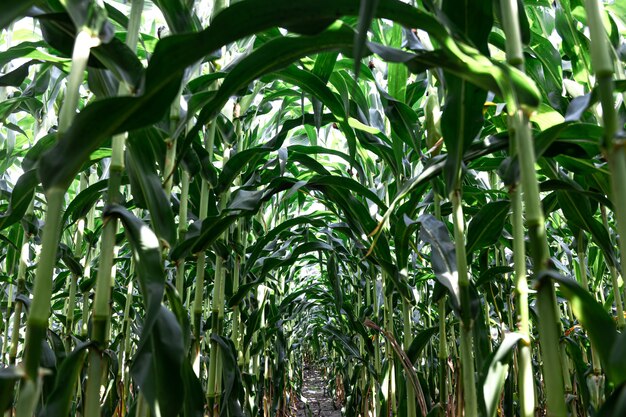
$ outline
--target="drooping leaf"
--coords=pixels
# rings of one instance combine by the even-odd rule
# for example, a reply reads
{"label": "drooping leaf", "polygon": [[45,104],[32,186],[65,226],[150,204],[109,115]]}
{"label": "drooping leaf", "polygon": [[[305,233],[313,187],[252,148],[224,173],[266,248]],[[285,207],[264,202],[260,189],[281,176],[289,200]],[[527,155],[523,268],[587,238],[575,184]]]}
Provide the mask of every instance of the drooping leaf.
{"label": "drooping leaf", "polygon": [[10,409],[14,400],[14,389],[17,382],[24,376],[24,372],[20,368],[14,367],[8,367],[0,369],[0,412],[4,412]]}
{"label": "drooping leaf", "polygon": [[143,299],[145,313],[142,330],[142,335],[137,350],[139,355],[146,349],[150,350],[150,336],[161,309],[161,304],[164,294],[165,276],[158,238],[150,228],[127,209],[118,205],[113,205],[105,208],[103,212],[103,217],[115,217],[120,219],[132,248],[135,261],[135,269]]}
{"label": "drooping leaf", "polygon": [[144,129],[130,133],[127,142],[126,164],[133,189],[133,194],[139,207],[147,208],[151,216],[151,222],[158,237],[164,240],[170,245],[174,244],[177,234],[173,211],[169,202],[169,196],[166,195],[161,182],[161,178],[156,171],[157,140],[162,139],[155,133],[155,129]]}
{"label": "drooping leaf", "polygon": [[54,387],[48,398],[48,400],[38,415],[39,417],[68,416],[76,392],[76,385],[80,378],[80,374],[83,368],[85,358],[89,350],[94,344],[90,342],[86,342],[78,345],[63,361],[56,373]]}
{"label": "drooping leaf", "polygon": [[217,343],[222,354],[223,366],[223,372],[224,388],[223,401],[225,405],[221,410],[220,417],[232,416],[235,417],[245,417],[240,403],[243,401],[243,385],[241,379],[241,375],[237,361],[237,352],[232,341],[213,333],[211,340]]}
{"label": "drooping leaf", "polygon": [[361,0],[360,3],[357,28],[355,35],[353,51],[355,65],[354,70],[355,78],[359,78],[361,60],[364,55],[365,46],[367,39],[367,35],[378,6],[379,0]]}
{"label": "drooping leaf", "polygon": [[435,274],[439,282],[448,289],[453,306],[457,314],[460,314],[460,292],[456,262],[455,248],[450,238],[448,230],[444,223],[429,214],[424,214],[417,219],[421,224],[419,237],[431,246],[431,263]]}
{"label": "drooping leaf", "polygon": [[131,367],[131,373],[140,390],[145,397],[152,410],[159,415],[166,417],[176,417],[182,408],[184,399],[183,362],[187,360],[183,344],[181,329],[173,313],[159,304],[159,310],[149,333],[142,332],[142,337],[150,341],[142,345],[135,355]]}

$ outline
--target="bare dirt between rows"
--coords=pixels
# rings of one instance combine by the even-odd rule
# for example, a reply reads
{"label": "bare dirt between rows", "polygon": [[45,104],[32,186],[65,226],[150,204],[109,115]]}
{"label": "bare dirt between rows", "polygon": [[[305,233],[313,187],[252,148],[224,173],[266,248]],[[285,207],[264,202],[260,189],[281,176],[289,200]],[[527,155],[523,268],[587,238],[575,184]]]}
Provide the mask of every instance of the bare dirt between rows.
{"label": "bare dirt between rows", "polygon": [[304,370],[302,395],[298,403],[298,407],[296,417],[341,417],[341,412],[333,404],[333,399],[329,396],[325,394],[324,389],[326,381],[318,369],[311,368]]}

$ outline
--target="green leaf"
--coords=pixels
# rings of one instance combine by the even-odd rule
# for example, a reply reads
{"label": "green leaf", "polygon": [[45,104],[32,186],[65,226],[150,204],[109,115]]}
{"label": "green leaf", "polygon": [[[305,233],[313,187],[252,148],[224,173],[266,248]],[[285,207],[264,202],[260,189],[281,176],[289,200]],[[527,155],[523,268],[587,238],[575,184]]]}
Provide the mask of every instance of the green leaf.
{"label": "green leaf", "polygon": [[[398,63],[388,63],[388,74],[387,78],[388,82],[388,92],[390,96],[401,103],[406,102],[406,92],[409,72],[406,66]],[[394,23],[390,34],[389,45],[395,47],[399,47],[402,45],[403,37],[403,27],[397,23]]]}
{"label": "green leaf", "polygon": [[609,360],[609,365],[614,378],[613,380],[616,385],[623,384],[626,380],[626,364],[624,360],[626,353],[626,332],[622,332],[617,338],[612,348]]}
{"label": "green leaf", "polygon": [[513,358],[513,352],[518,343],[523,339],[523,334],[512,332],[505,335],[502,342],[492,357],[487,369],[483,370],[483,376],[482,381],[484,401],[486,409],[486,416],[492,417],[496,415],[499,409],[500,399],[506,376],[507,376],[510,364]]}
{"label": "green leaf", "polygon": [[[330,52],[328,53],[322,53],[317,56],[312,72],[320,78],[324,82],[328,83],[329,79],[333,72],[339,53],[337,52]],[[312,101],[314,110],[315,126],[318,131],[321,127],[322,123],[323,107],[323,103],[315,96]]]}
{"label": "green leaf", "polygon": [[34,64],[38,64],[41,62],[34,60],[30,60],[10,72],[0,76],[0,87],[19,87],[28,76],[30,66]]}
{"label": "green leaf", "polygon": [[[113,36],[113,28],[109,22],[103,30],[106,34],[101,33],[102,43],[98,46],[89,50],[91,54],[87,65],[94,68],[109,69],[116,78],[124,81],[133,88],[138,88],[144,72],[143,66],[136,55],[119,39]],[[42,27],[42,33],[47,43],[67,57],[72,56],[77,30],[69,15],[64,13],[49,13],[36,16]]]}
{"label": "green leaf", "polygon": [[[483,124],[483,107],[487,95],[486,91],[452,74],[444,72],[447,91],[441,122],[442,133],[448,154],[444,171],[448,194],[460,188],[462,162],[464,153],[478,134]],[[483,54],[488,55],[488,37],[493,23],[492,2],[479,0],[467,0],[458,5],[457,1],[445,0],[442,5],[442,9],[456,29],[464,36],[476,45]]]}
{"label": "green leaf", "polygon": [[[301,25],[326,19],[334,19],[338,16],[358,14],[358,5],[350,0],[312,0],[296,2],[289,0],[277,0],[270,5],[264,0],[248,0],[234,4],[215,17],[208,28],[198,33],[165,37],[158,43],[147,69],[143,94],[136,97],[120,97],[98,100],[85,107],[76,117],[71,127],[51,150],[44,156],[39,168],[44,188],[48,189],[52,186],[67,188],[84,162],[108,138],[114,134],[136,129],[158,122],[167,111],[171,102],[178,94],[184,70],[209,53],[233,41],[278,25],[283,26]],[[394,0],[382,0],[377,9],[375,16],[395,20],[404,25],[426,30],[445,45],[454,45],[448,33],[433,17],[413,7]],[[450,65],[458,67],[458,74],[469,74],[480,82],[496,89],[504,76],[500,67],[477,60],[479,54],[466,44],[461,51],[456,45],[451,49],[446,49]],[[536,105],[539,99],[535,88],[520,71],[508,70],[506,74],[519,89],[518,94],[521,101]],[[319,45],[310,44],[310,51],[289,52],[293,58],[320,51]],[[272,67],[263,62],[263,71],[269,71]],[[283,66],[287,64],[282,57],[277,63]],[[204,113],[209,115],[218,110],[210,109]],[[346,46],[352,46],[352,38]]]}
{"label": "green leaf", "polygon": [[354,358],[358,360],[362,360],[358,347],[354,344],[350,337],[340,330],[333,326],[329,324],[322,327],[321,331],[325,333],[332,338],[336,339],[341,343],[340,345],[345,354],[345,358]]}
{"label": "green leaf", "polygon": [[35,194],[35,188],[38,183],[37,172],[33,168],[23,173],[16,183],[11,194],[9,205],[5,213],[0,214],[0,230],[8,227],[20,221],[24,216]]}
{"label": "green leaf", "polygon": [[535,74],[534,67],[537,66],[536,76],[534,78],[538,86],[541,90],[545,99],[550,100],[552,93],[556,89],[561,89],[563,80],[561,56],[550,41],[537,32],[531,32],[531,42],[526,49],[536,60],[529,60],[534,63],[529,67],[531,76]]}
{"label": "green leaf", "polygon": [[575,191],[557,191],[557,199],[560,207],[567,220],[576,226],[585,230],[591,234],[596,245],[601,248],[609,265],[617,266],[617,256],[608,232],[602,223],[594,218],[591,209],[589,198]]}
{"label": "green leaf", "polygon": [[187,360],[183,360],[182,370],[183,370],[182,376],[184,385],[184,391],[183,414],[184,417],[203,417],[205,405],[203,388],[201,383],[194,371],[191,362]]}
{"label": "green leaf", "polygon": [[567,298],[576,317],[589,335],[600,358],[604,369],[609,380],[617,385],[626,380],[626,369],[622,365],[616,368],[612,367],[612,352],[618,338],[618,334],[615,323],[602,307],[588,291],[584,289],[575,281],[569,278],[564,277],[553,271],[544,271],[537,277],[539,286],[545,280],[552,280],[559,284],[559,289],[562,295]]}
{"label": "green leaf", "polygon": [[502,234],[503,229],[509,212],[510,205],[510,201],[496,201],[484,205],[472,218],[468,226],[466,249],[468,255],[477,250],[496,243]]}
{"label": "green leaf", "polygon": [[9,26],[11,23],[24,16],[27,12],[31,6],[38,2],[38,0],[23,0],[17,1],[9,0],[5,0],[1,2],[0,9],[3,11],[0,15],[0,30],[2,30]]}
{"label": "green leaf", "polygon": [[178,241],[177,245],[171,249],[169,256],[173,261],[186,258],[191,253],[196,253],[207,248],[217,240],[230,226],[238,217],[237,215],[231,215],[223,216],[217,215],[208,217],[201,222],[198,221],[191,226],[183,239]]}
{"label": "green leaf", "polygon": [[326,224],[320,217],[322,216],[308,215],[291,218],[284,221],[270,230],[266,231],[265,235],[259,237],[251,249],[251,253],[244,265],[243,272],[243,276],[247,275],[259,258],[265,247],[273,240],[282,233],[298,225],[309,225],[321,227]]}
{"label": "green leaf", "polygon": [[575,146],[581,149],[590,156],[598,154],[600,139],[603,133],[602,127],[593,124],[585,123],[570,122],[566,122],[553,126],[543,131],[536,136],[535,141],[535,148],[538,159],[542,156],[555,156],[570,153],[572,148]]}
{"label": "green leaf", "polygon": [[401,270],[407,267],[408,259],[410,252],[410,240],[415,229],[419,224],[420,222],[414,221],[405,214],[404,213],[402,221],[395,221],[395,228],[394,239],[396,255],[397,267]]}
{"label": "green leaf", "polygon": [[181,0],[155,0],[154,3],[161,11],[170,29],[173,33],[181,33],[194,31],[195,27],[194,20],[191,11],[188,6],[188,2]]}
{"label": "green leaf", "polygon": [[238,217],[237,215],[227,215],[222,217],[214,219],[210,218],[205,219],[202,223],[200,232],[191,249],[192,253],[197,253],[204,250],[219,238]]}
{"label": "green leaf", "polygon": [[621,416],[626,415],[626,383],[615,389],[615,390],[601,407],[598,413],[598,417],[617,417]]}
{"label": "green leaf", "polygon": [[[296,119],[285,120],[281,123],[282,127],[279,133],[263,145],[250,148],[239,152],[230,158],[224,166],[218,178],[217,184],[215,188],[217,194],[221,194],[231,186],[235,178],[243,171],[247,164],[260,159],[261,157],[282,147],[286,138],[291,130],[304,124],[313,124],[315,117],[310,114],[306,114]],[[326,124],[333,120],[329,115],[324,115],[322,123]]]}
{"label": "green leaf", "polygon": [[406,353],[409,358],[413,364],[416,364],[420,357],[423,351],[428,344],[430,340],[433,336],[439,332],[439,328],[435,326],[423,330],[418,333],[413,340]]}
{"label": "green leaf", "polygon": [[[71,220],[70,224],[68,226],[74,223],[80,219],[86,217],[88,213],[102,197],[108,188],[108,180],[102,180],[92,184],[88,187],[80,192],[69,204],[64,213],[63,224],[64,224]],[[123,181],[122,184],[127,184],[129,181]]]}
{"label": "green leaf", "polygon": [[441,120],[441,128],[448,155],[444,169],[448,194],[460,187],[462,162],[465,151],[473,142],[483,125],[483,106],[487,95],[485,91],[453,75],[447,75],[446,79],[448,92]]}
{"label": "green leaf", "polygon": [[579,31],[577,23],[572,15],[569,2],[556,2],[555,22],[556,24],[555,28],[558,34],[562,39],[561,47],[566,56],[571,62],[574,79],[581,84],[587,84],[589,81],[589,72],[591,68],[590,57],[590,41],[584,34]]}
{"label": "green leaf", "polygon": [[[266,74],[283,69],[293,62],[309,54],[326,51],[333,51],[345,49],[352,45],[353,33],[347,26],[335,25],[318,35],[309,37],[282,37],[273,39],[263,45],[247,56],[231,69],[217,92],[199,114],[197,122],[188,134],[188,138],[193,137],[197,135],[201,127],[207,123],[219,113],[230,97],[255,80]],[[294,67],[290,67],[281,72],[286,77],[294,77],[312,82],[316,78],[319,85],[325,87],[324,82],[312,73]],[[335,97],[334,101],[339,105],[334,107],[328,106],[338,119],[338,122],[345,125],[344,132],[350,132],[351,128],[347,124],[347,117],[340,117],[346,112]],[[181,145],[184,150],[188,139]],[[354,146],[353,138],[350,143]],[[325,91],[321,87],[318,91]]]}

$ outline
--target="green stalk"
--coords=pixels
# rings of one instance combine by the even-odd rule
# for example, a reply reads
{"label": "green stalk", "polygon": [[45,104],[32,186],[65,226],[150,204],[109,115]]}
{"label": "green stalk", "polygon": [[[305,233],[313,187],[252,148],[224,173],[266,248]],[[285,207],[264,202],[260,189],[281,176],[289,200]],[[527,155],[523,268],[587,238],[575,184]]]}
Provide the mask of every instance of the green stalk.
{"label": "green stalk", "polygon": [[[165,180],[163,187],[167,196],[170,197],[173,183],[174,173],[176,166],[176,147],[177,137],[170,137],[165,140],[166,152],[163,173]],[[180,94],[179,94],[172,104],[170,114],[170,131],[175,132],[177,128],[177,125],[180,120],[180,102],[179,104]]]}
{"label": "green stalk", "polygon": [[[616,307],[618,327],[622,330],[626,325],[626,319],[624,316],[624,310],[623,305],[622,298],[619,286],[619,279],[617,267],[614,264],[609,266],[611,276],[615,303]],[[600,206],[603,223],[606,230],[610,233],[607,216],[606,207],[602,205]]]}
{"label": "green stalk", "polygon": [[[65,308],[66,319],[65,326],[66,331],[65,338],[66,351],[69,353],[72,349],[71,336],[74,331],[74,317],[76,298],[76,293],[78,277],[76,274],[72,273],[69,280],[69,292]],[[84,240],[85,218],[80,218],[77,223],[75,235],[74,246],[76,253],[81,253]],[[88,181],[86,175],[81,175],[79,191],[85,190],[88,186]]]}
{"label": "green stalk", "polygon": [[[449,375],[447,363],[449,354],[446,333],[446,303],[445,298],[441,298],[438,303],[439,342],[437,353],[439,361],[439,401],[442,405],[448,403],[448,389]],[[434,209],[435,217],[440,220],[441,218],[441,206],[440,208],[441,198],[437,192],[434,192]],[[431,143],[428,144],[431,149],[434,145],[435,146],[436,140],[431,140]],[[431,97],[436,93],[433,88],[429,97],[429,101],[432,101]],[[432,131],[436,131],[433,123]]]}
{"label": "green stalk", "polygon": [[[626,251],[624,240],[626,233],[626,187],[618,179],[626,178],[626,150],[623,140],[615,138],[618,131],[618,115],[615,108],[614,93],[614,62],[610,56],[614,55],[602,22],[603,4],[596,0],[584,0],[591,40],[591,58],[592,66],[596,76],[602,110],[602,122],[604,130],[603,141],[604,152],[607,157],[611,174],[612,196],[618,236],[620,236],[618,243],[620,248],[621,272],[622,278],[626,277]],[[594,406],[599,407],[602,401],[604,381],[599,373],[600,365],[594,361],[594,384],[595,390],[592,394]],[[611,272],[614,290],[614,294],[620,327],[624,326],[623,306],[621,304],[621,295],[617,281],[617,274],[613,266]]]}
{"label": "green stalk", "polygon": [[[24,352],[24,365],[26,373],[26,378],[23,382],[17,405],[17,417],[29,417],[33,414],[37,398],[30,396],[39,394],[38,381],[38,372],[41,353],[41,345],[46,333],[50,311],[52,288],[52,278],[56,260],[56,256],[61,230],[61,224],[65,192],[64,188],[53,187],[45,191],[48,204],[46,214],[46,220],[42,233],[42,248],[39,262],[37,267],[32,305],[28,320]],[[58,135],[61,136],[70,126],[74,118],[79,98],[79,90],[83,80],[85,70],[91,47],[99,45],[99,37],[91,35],[89,30],[81,30],[77,36],[74,46],[71,71],[66,90],[66,96],[59,117]]]}
{"label": "green stalk", "polygon": [[52,290],[52,277],[56,261],[56,254],[60,236],[63,207],[65,196],[65,189],[51,188],[46,194],[48,204],[45,223],[42,233],[42,247],[39,261],[37,268],[32,301],[28,318],[24,350],[24,366],[26,373],[19,396],[17,406],[17,417],[30,417],[34,413],[38,398],[39,388],[39,367],[42,343],[46,335],[50,310]]}
{"label": "green stalk", "polygon": [[[397,415],[396,385],[395,378],[395,366],[394,353],[388,340],[385,345],[386,347],[385,351],[388,363],[387,377],[389,382],[388,389],[388,408],[392,415]],[[383,315],[384,325],[387,331],[392,334],[396,335],[393,322],[393,293],[388,290],[392,283],[386,272],[383,272],[383,283],[385,296],[383,296]]]}
{"label": "green stalk", "polygon": [[[90,305],[89,300],[89,292],[87,291],[82,294],[83,301],[82,302],[82,320],[80,332],[81,337],[87,338],[88,334],[89,309]],[[91,277],[91,258],[94,252],[98,250],[89,246],[87,252],[83,260],[84,274],[85,277]],[[86,223],[87,229],[93,231],[95,228],[95,210],[93,206],[87,214]],[[98,181],[98,177],[92,169],[89,176],[87,185],[92,184]],[[99,242],[95,245],[99,248]]]}
{"label": "green stalk", "polygon": [[124,310],[123,323],[123,345],[120,351],[118,362],[119,366],[120,378],[123,382],[122,405],[124,411],[130,395],[130,377],[127,375],[129,358],[131,357],[131,336],[130,325],[131,321],[130,314],[130,309],[132,305],[133,295],[133,282],[132,278],[134,274],[134,263],[131,259],[131,264],[129,276],[131,277],[127,290],[127,296]]}
{"label": "green stalk", "polygon": [[[181,194],[179,212],[179,216],[178,235],[179,239],[183,239],[187,229],[188,204],[189,188],[189,181],[190,183],[189,173],[183,169],[181,176]],[[176,266],[176,288],[182,302],[184,298],[184,284],[185,264],[185,260],[179,260]]]}
{"label": "green stalk", "polygon": [[520,398],[520,416],[525,417],[532,417],[535,413],[535,390],[532,366],[532,352],[530,336],[530,322],[528,300],[528,287],[526,265],[522,203],[519,189],[512,189],[509,194],[512,206],[513,244],[513,250],[515,274],[515,290],[517,298],[517,329],[524,337],[517,352],[518,364],[518,390]]}
{"label": "green stalk", "polygon": [[[549,250],[536,173],[534,165],[536,159],[528,117],[520,109],[514,108],[516,103],[511,103],[509,110],[511,114],[510,127],[514,134],[519,160],[523,194],[526,211],[526,220],[530,239],[532,256],[535,273],[537,274],[548,269]],[[537,301],[540,318],[539,329],[543,360],[543,368],[548,416],[563,417],[567,414],[565,405],[563,371],[559,339],[560,323],[553,282],[545,281],[540,283],[537,293]],[[507,62],[523,70],[524,65],[517,3],[512,0],[502,1],[503,8],[503,20],[507,41]]]}
{"label": "green stalk", "polygon": [[[211,415],[219,415],[219,400],[220,394],[219,389],[219,385],[221,378],[221,374],[219,370],[221,363],[220,349],[216,342],[211,340],[210,347],[210,355],[209,370],[207,392],[207,398]],[[223,283],[224,272],[223,259],[217,255],[216,262],[214,288],[211,312],[212,316],[212,325],[211,334],[221,335],[220,320],[220,311],[219,304],[222,300],[221,298]]]}
{"label": "green stalk", "polygon": [[72,349],[71,337],[73,332],[74,322],[74,317],[76,298],[76,291],[77,287],[78,275],[72,273],[70,277],[69,288],[68,294],[67,303],[65,307],[66,316],[65,329],[65,339],[66,351],[69,353]]}
{"label": "green stalk", "polygon": [[68,130],[75,116],[80,97],[80,87],[83,83],[84,75],[90,53],[91,48],[100,45],[100,40],[97,35],[87,28],[83,28],[77,35],[75,41],[72,58],[72,65],[68,79],[65,97],[59,116],[58,133],[63,134]]}
{"label": "green stalk", "polygon": [[[5,355],[9,346],[9,340],[14,340],[9,335],[10,329],[11,315],[17,310],[17,306],[14,302],[14,289],[13,280],[12,278],[8,288],[6,314],[4,322],[4,330],[2,340],[0,340],[0,361],[4,361]],[[16,264],[19,270],[21,259],[21,255],[20,251],[23,252],[24,243],[28,244],[28,241],[24,241],[26,232],[24,228],[19,228],[17,231],[16,242],[21,237],[22,243],[21,250],[8,249],[5,261],[5,270],[8,276],[13,277]],[[9,129],[4,142],[5,148],[7,155],[12,154],[15,147],[15,140],[16,134],[13,130]],[[15,115],[10,115],[7,120],[10,123],[16,123]],[[19,328],[21,313],[21,306],[16,320]],[[11,42],[11,36],[9,33],[6,44],[9,49]],[[18,256],[17,263],[14,258],[9,254],[14,253]],[[9,70],[12,66],[8,65],[5,70]],[[9,30],[12,30],[12,26]]]}
{"label": "green stalk", "polygon": [[[593,69],[596,76],[602,109],[602,119],[604,131],[603,144],[611,172],[612,196],[619,240],[621,268],[621,274],[622,278],[626,277],[626,249],[624,243],[624,236],[626,236],[626,186],[617,179],[626,178],[626,150],[623,140],[615,138],[618,131],[618,115],[615,108],[614,93],[614,64],[611,58],[612,47],[608,41],[602,20],[602,16],[604,12],[602,3],[596,0],[585,0],[585,8],[587,15],[591,41],[591,57]],[[621,303],[621,297],[619,289],[614,287],[616,304]],[[624,325],[623,307],[620,319],[620,326]]]}
{"label": "green stalk", "polygon": [[[559,337],[560,322],[559,318],[553,281],[545,280],[539,284],[537,291],[537,302],[539,313],[539,332],[543,357],[543,367],[548,415],[556,417],[566,417],[566,412],[564,392],[563,367],[561,360]],[[526,211],[526,220],[530,240],[533,263],[536,275],[548,269],[549,251],[544,220],[539,193],[538,183],[534,166],[535,157],[528,118],[519,111],[512,117],[516,136]]]}
{"label": "green stalk", "polygon": [[439,347],[437,352],[439,361],[439,403],[443,405],[447,403],[448,395],[448,386],[449,376],[447,363],[449,354],[448,350],[446,332],[445,309],[446,309],[445,298],[442,297],[438,302],[439,320],[438,318],[439,328]]}
{"label": "green stalk", "polygon": [[[102,353],[107,347],[109,340],[110,323],[111,317],[110,302],[112,283],[114,276],[115,241],[118,228],[118,222],[116,218],[104,220],[98,269],[95,287],[95,296],[93,305],[92,326],[90,338],[96,344],[89,352],[89,366],[87,386],[85,398],[85,415],[90,416],[96,416],[100,414],[100,389],[107,362],[102,360]],[[125,167],[124,157],[127,134],[119,134],[112,137],[112,150],[107,193],[109,205],[122,203],[122,196],[120,191],[122,178]],[[134,0],[131,5],[131,11],[128,29],[127,45],[133,52],[136,48],[144,0]],[[126,85],[122,83],[119,87],[118,94],[124,94],[129,93]]]}
{"label": "green stalk", "polygon": [[[591,343],[592,371],[587,377],[587,384],[590,391],[590,399],[596,410],[601,405],[603,398],[603,392],[604,378],[602,374],[601,362],[593,342],[592,340]],[[586,256],[583,241],[584,236],[582,230],[578,239],[577,252],[580,275],[580,281],[582,286],[587,290],[589,289],[586,266]],[[612,271],[616,269],[611,266]]]}
{"label": "green stalk", "polygon": [[[202,318],[202,308],[204,296],[205,257],[205,251],[201,251],[198,255],[196,271],[196,283],[193,310],[193,326],[196,343],[200,344],[200,338]],[[209,187],[207,182],[202,179],[201,188],[199,214],[200,221],[206,218],[208,210],[208,187]]]}
{"label": "green stalk", "polygon": [[[226,260],[216,254],[216,263],[213,298],[211,307],[212,315],[212,335],[221,336],[223,329],[224,315],[226,275],[225,265]],[[219,402],[221,395],[222,366],[220,346],[211,339],[210,350],[209,376],[208,382],[207,397],[209,408],[216,417],[219,415]],[[223,211],[229,198],[229,193],[227,190],[220,198],[220,211]],[[230,151],[227,147],[224,151],[222,163],[225,164],[228,160]],[[228,243],[228,235],[224,234],[224,242]]]}
{"label": "green stalk", "polygon": [[[517,297],[518,322],[517,329],[524,337],[517,352],[518,366],[518,388],[520,399],[520,416],[525,417],[534,417],[536,402],[534,380],[532,366],[532,352],[530,336],[530,325],[528,301],[528,287],[526,265],[526,253],[523,224],[523,211],[520,184],[517,184],[508,191],[512,207],[513,245],[515,276],[515,290]],[[514,0],[503,0],[502,7],[503,24],[507,34],[506,39],[506,47],[507,61],[510,65],[522,70],[524,66],[524,57],[520,35],[518,3]],[[512,154],[516,151],[513,145]]]}
{"label": "green stalk", "polygon": [[[243,365],[243,359],[241,341],[239,337],[240,316],[239,305],[234,305],[232,313],[232,327],[231,338],[235,346],[238,355],[237,360],[239,365]],[[240,118],[242,107],[238,102],[234,105],[233,117],[233,121],[237,144],[237,153],[243,150],[244,137],[243,139],[242,123]],[[241,277],[242,254],[234,253],[233,288],[233,294],[237,292],[239,288]],[[243,219],[236,224],[234,231],[234,245],[240,247],[243,245],[242,252],[245,255],[247,240],[243,240]],[[241,177],[237,177],[235,181],[235,185],[241,185]]]}
{"label": "green stalk", "polygon": [[[377,275],[373,266],[370,266],[370,273],[367,275],[370,289],[371,288],[373,312],[374,317],[378,317],[379,311],[380,309],[377,292]],[[381,348],[379,339],[377,338],[374,345],[374,365],[377,376],[381,374],[382,363],[381,358]],[[380,415],[380,401],[378,401],[378,393],[377,382],[372,375],[372,381],[371,385],[372,389],[373,411],[376,416]]]}
{"label": "green stalk", "polygon": [[614,301],[616,306],[617,320],[619,329],[624,328],[625,322],[624,311],[619,284],[617,268],[613,265],[609,266],[612,283],[614,297]]}
{"label": "green stalk", "polygon": [[[566,416],[564,397],[563,364],[561,362],[559,335],[560,322],[553,283],[547,280],[540,283],[537,290],[537,301],[539,313],[539,332],[544,361],[543,365],[548,415],[553,416]],[[548,269],[549,252],[544,219],[541,207],[538,183],[534,167],[535,158],[528,118],[519,111],[513,116],[513,122],[517,136],[517,142],[526,210],[526,220],[531,244],[533,263],[536,275]]]}
{"label": "green stalk", "polygon": [[[411,306],[407,300],[403,300],[404,343],[403,349],[407,352],[413,340],[411,329]],[[416,396],[412,392],[408,376],[405,379],[405,383],[407,394],[407,417],[417,417],[416,402]]]}
{"label": "green stalk", "polygon": [[[25,279],[26,275],[27,261],[30,253],[29,244],[30,237],[25,229],[23,229],[22,242],[20,248],[20,254],[18,266],[17,281],[17,288],[16,295],[24,294],[26,290],[26,284]],[[14,317],[11,339],[11,344],[9,352],[9,364],[13,366],[16,362],[17,353],[19,341],[19,334],[23,304],[22,302],[15,302]],[[31,201],[26,213],[26,216],[32,215],[34,208],[34,199]]]}
{"label": "green stalk", "polygon": [[[202,345],[205,341],[200,339],[203,308],[204,291],[205,261],[206,254],[204,250],[197,254],[196,281],[193,308],[193,327],[195,342],[192,362],[196,375],[200,375],[200,350]],[[207,216],[208,211],[209,185],[205,180],[201,179],[201,188],[199,214],[199,221],[204,220]],[[208,161],[213,164],[214,147],[216,124],[213,120],[209,125],[205,138],[205,147],[208,153]]]}
{"label": "green stalk", "polygon": [[450,198],[452,202],[453,210],[454,235],[458,278],[461,303],[461,319],[460,323],[461,331],[460,337],[461,361],[461,368],[463,388],[465,417],[477,417],[478,407],[476,392],[475,373],[473,351],[473,337],[472,333],[473,321],[471,317],[469,283],[468,271],[466,261],[467,258],[465,248],[465,228],[463,210],[461,202],[461,194],[460,190],[456,190],[451,193]]}

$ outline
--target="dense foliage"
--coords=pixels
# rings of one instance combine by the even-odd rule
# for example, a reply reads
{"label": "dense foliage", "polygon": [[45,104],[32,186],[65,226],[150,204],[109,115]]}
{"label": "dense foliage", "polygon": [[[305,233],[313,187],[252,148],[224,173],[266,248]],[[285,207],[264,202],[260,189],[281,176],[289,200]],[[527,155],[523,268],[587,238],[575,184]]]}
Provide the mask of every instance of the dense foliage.
{"label": "dense foliage", "polygon": [[623,302],[626,255],[620,237],[626,236],[626,150],[624,146],[626,4],[596,0],[359,0],[13,0],[0,2],[0,290],[0,412],[18,416],[288,416],[294,407],[306,365],[321,366],[345,416],[626,416],[626,340]]}

